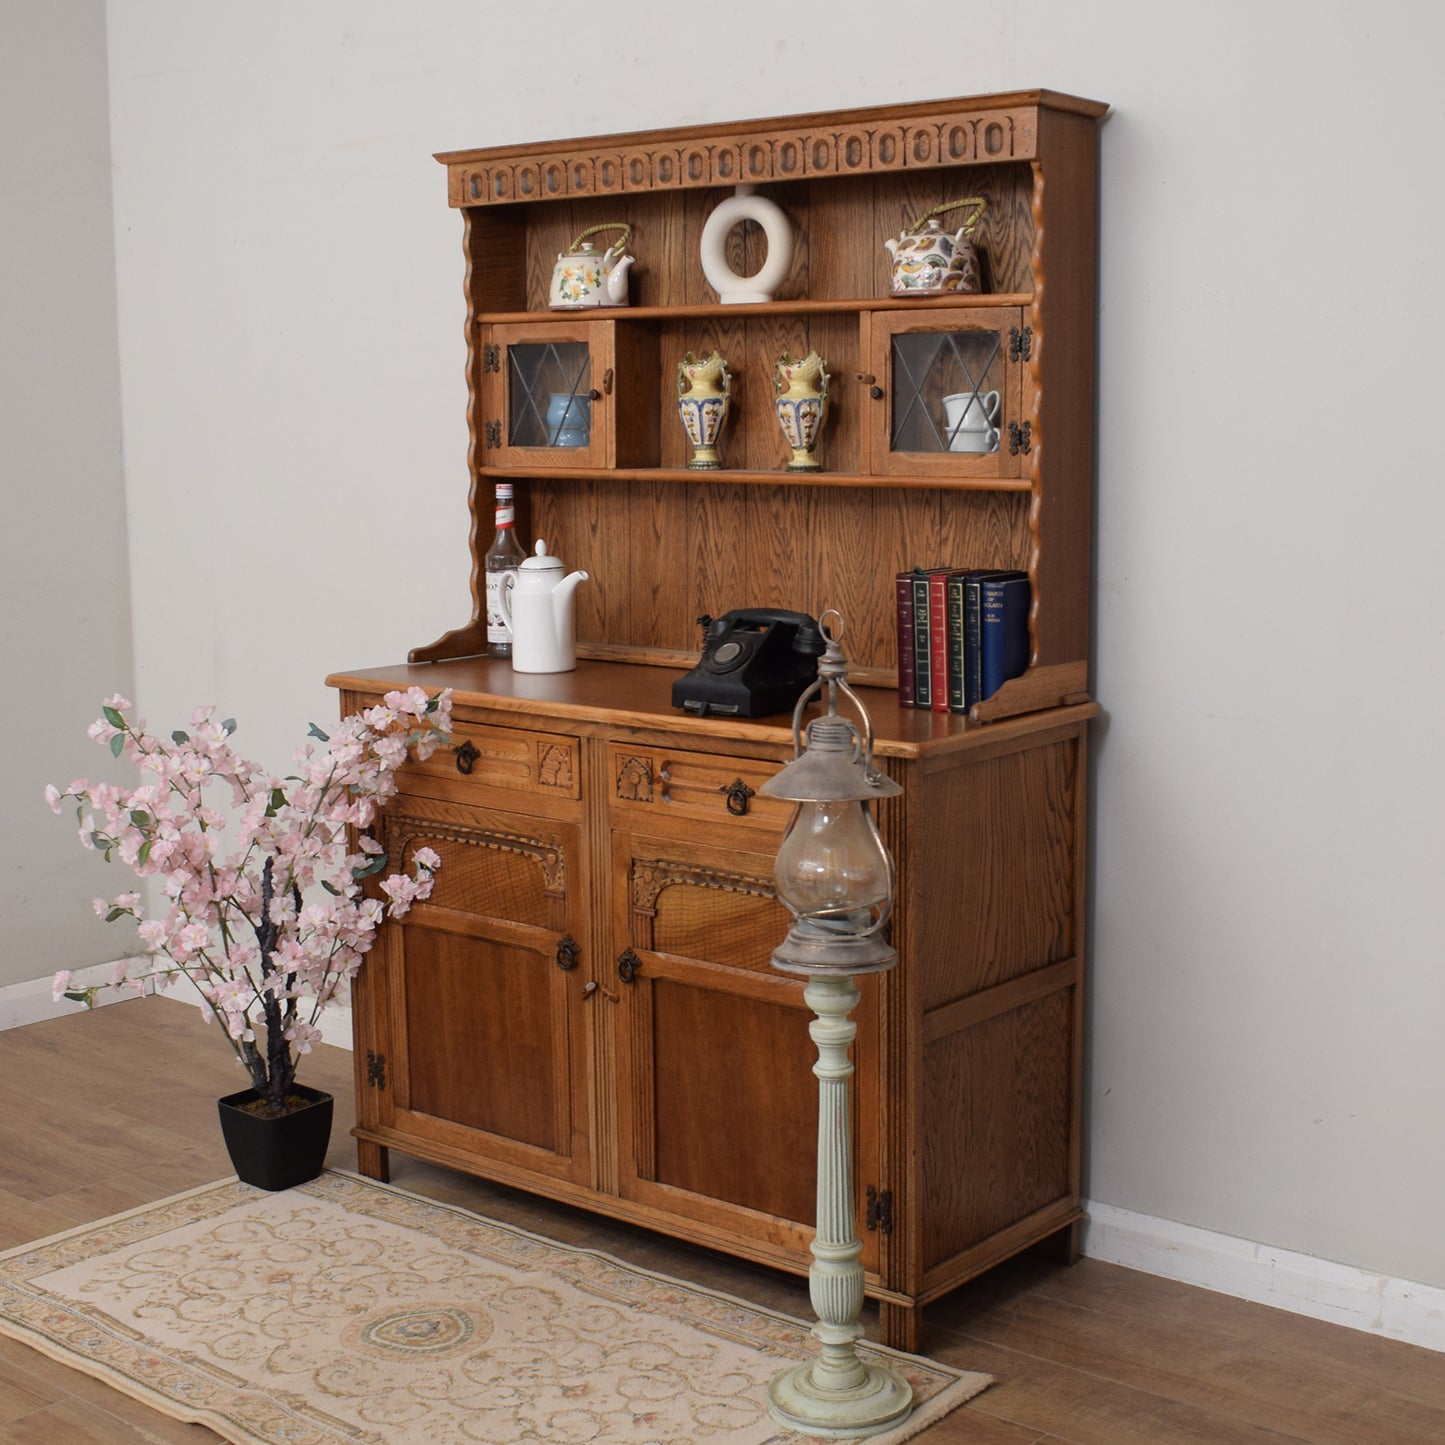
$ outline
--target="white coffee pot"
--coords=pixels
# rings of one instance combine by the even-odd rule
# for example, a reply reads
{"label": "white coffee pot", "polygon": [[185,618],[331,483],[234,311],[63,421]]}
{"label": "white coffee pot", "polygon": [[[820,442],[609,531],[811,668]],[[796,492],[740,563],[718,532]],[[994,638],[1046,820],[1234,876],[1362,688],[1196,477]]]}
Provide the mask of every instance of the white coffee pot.
{"label": "white coffee pot", "polygon": [[512,666],[515,671],[527,673],[568,672],[576,668],[574,598],[575,588],[590,575],[581,569],[565,575],[562,560],[548,553],[545,541],[537,540],[534,555],[524,560],[516,572],[506,575],[500,595],[500,610],[512,634]]}

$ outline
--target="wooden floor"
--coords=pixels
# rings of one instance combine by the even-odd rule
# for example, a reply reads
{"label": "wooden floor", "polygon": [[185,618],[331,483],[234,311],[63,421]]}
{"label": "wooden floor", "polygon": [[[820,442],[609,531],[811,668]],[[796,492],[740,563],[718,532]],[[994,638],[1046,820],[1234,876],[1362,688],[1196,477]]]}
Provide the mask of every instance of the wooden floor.
{"label": "wooden floor", "polygon": [[[992,1372],[997,1384],[917,1438],[923,1445],[1146,1444],[1308,1441],[1358,1445],[1445,1441],[1445,1355],[1234,1300],[1088,1259],[1071,1268],[1025,1256],[928,1309],[923,1352],[958,1366]],[[195,1011],[167,999],[144,999],[0,1033],[0,1248],[6,1248],[224,1177],[231,1172],[218,1132],[214,1099],[248,1082]],[[810,1314],[804,1282],[393,1155],[393,1182],[408,1189],[806,1317]],[[218,1438],[204,1427],[176,1423],[12,1341],[0,1339],[0,1445],[123,1445],[138,1441],[207,1442]],[[330,1164],[353,1169],[351,1055],[328,1047],[305,1059],[301,1081],[338,1095]]]}

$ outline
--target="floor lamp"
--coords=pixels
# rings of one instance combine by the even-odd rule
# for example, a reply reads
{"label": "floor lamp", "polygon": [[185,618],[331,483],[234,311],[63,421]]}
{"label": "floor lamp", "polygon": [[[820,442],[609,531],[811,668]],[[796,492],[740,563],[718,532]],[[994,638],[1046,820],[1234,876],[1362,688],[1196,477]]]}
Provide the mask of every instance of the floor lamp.
{"label": "floor lamp", "polygon": [[[781,1372],[769,1386],[769,1413],[783,1425],[828,1438],[851,1439],[876,1434],[900,1424],[913,1410],[911,1386],[885,1365],[861,1360],[856,1350],[865,1283],[855,1219],[848,1084],[854,1070],[848,1053],[857,1028],[849,1016],[859,999],[855,977],[892,968],[898,958],[884,935],[893,895],[892,864],[867,807],[870,801],[900,794],[900,786],[873,767],[871,720],[846,682],[841,615],[830,611],[822,617],[827,643],[817,680],[799,700],[793,718],[795,757],[758,792],[797,805],[776,857],[776,893],[793,916],[792,927],[771,958],[774,967],[809,979],[803,997],[816,1016],[808,1029],[818,1051],[819,1108],[816,1224],[809,1278],[819,1350],[816,1358]],[[801,727],[807,704],[826,687],[826,712]],[[841,693],[863,718],[863,732],[836,711]]]}

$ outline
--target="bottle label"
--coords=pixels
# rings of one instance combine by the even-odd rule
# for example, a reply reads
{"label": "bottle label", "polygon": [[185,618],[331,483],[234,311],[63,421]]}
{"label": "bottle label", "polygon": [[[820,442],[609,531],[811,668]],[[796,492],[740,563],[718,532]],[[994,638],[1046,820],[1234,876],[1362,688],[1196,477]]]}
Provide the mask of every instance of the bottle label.
{"label": "bottle label", "polygon": [[487,636],[489,645],[510,644],[512,639],[511,632],[501,611],[500,600],[503,583],[509,575],[514,575],[516,569],[508,569],[501,571],[488,573],[486,577]]}
{"label": "bottle label", "polygon": [[496,524],[498,528],[513,527],[515,519],[515,507],[509,506],[497,506],[496,511]]}

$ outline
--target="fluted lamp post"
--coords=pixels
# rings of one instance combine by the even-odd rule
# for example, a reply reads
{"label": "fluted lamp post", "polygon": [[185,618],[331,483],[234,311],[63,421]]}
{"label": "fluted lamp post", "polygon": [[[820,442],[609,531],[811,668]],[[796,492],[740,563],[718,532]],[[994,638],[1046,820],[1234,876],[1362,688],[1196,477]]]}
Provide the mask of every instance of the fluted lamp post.
{"label": "fluted lamp post", "polygon": [[[857,1028],[849,1016],[860,999],[854,976],[887,970],[898,960],[883,931],[892,907],[893,865],[869,812],[869,801],[900,794],[900,786],[873,767],[871,720],[846,682],[846,662],[841,650],[842,617],[831,611],[822,618],[828,640],[817,680],[798,701],[793,720],[795,759],[759,788],[759,793],[797,804],[774,865],[777,894],[794,917],[789,933],[771,956],[774,967],[809,979],[803,997],[816,1016],[809,1030],[818,1051],[819,1109],[816,1224],[809,1280],[819,1351],[815,1359],[782,1371],[769,1385],[769,1413],[783,1425],[827,1438],[852,1439],[880,1433],[901,1423],[913,1410],[911,1387],[890,1368],[858,1357],[865,1279],[855,1218],[848,1084],[854,1070],[848,1053]],[[825,688],[826,711],[801,728],[806,707]],[[840,693],[863,718],[863,731],[837,712]]]}

